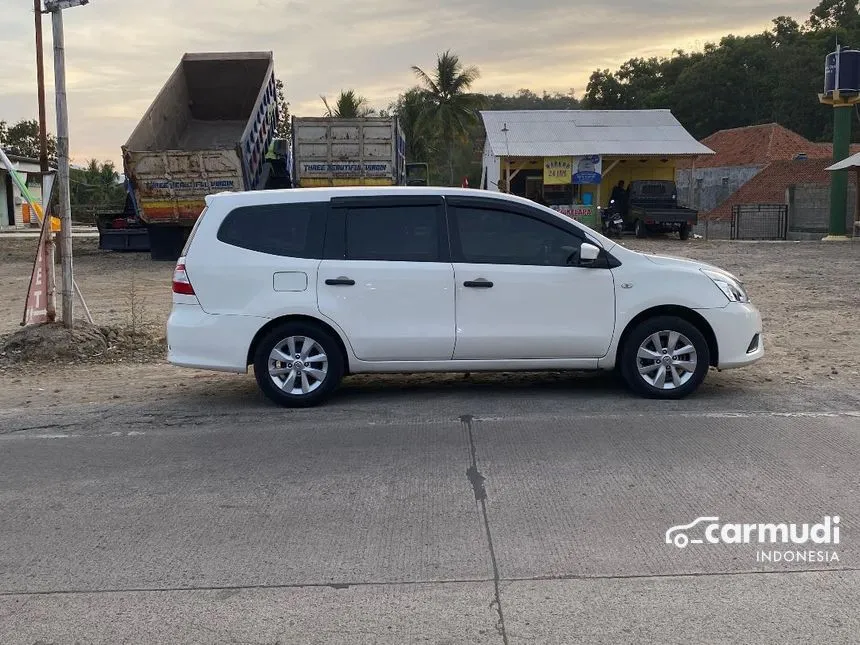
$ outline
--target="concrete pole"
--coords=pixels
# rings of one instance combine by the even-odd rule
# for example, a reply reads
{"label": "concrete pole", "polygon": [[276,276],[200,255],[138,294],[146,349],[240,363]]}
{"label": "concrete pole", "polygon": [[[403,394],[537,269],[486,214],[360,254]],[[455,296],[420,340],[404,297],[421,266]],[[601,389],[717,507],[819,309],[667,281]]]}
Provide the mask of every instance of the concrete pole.
{"label": "concrete pole", "polygon": [[[848,176],[846,171],[831,172],[831,188],[830,211],[829,238],[836,238],[844,237],[846,233],[847,201],[848,197]],[[854,111],[854,106],[850,104],[835,104],[834,112],[833,159],[834,163],[844,160],[850,155],[851,128]]]}
{"label": "concrete pole", "polygon": [[71,208],[70,204],[68,116],[66,95],[63,24],[62,11],[57,9],[52,12],[52,19],[54,50],[54,66],[57,121],[57,149],[59,201],[59,213],[61,224],[59,238],[62,272],[62,322],[70,330],[74,325],[74,287],[71,224]]}

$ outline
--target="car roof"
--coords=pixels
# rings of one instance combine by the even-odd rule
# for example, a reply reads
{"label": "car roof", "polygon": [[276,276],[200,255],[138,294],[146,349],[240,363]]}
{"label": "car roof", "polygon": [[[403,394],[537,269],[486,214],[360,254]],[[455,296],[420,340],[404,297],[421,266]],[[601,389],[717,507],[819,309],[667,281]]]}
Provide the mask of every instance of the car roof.
{"label": "car roof", "polygon": [[426,196],[430,195],[480,197],[536,206],[535,202],[519,196],[486,190],[430,186],[357,186],[348,187],[295,188],[291,189],[222,192],[207,196],[206,201],[208,205],[226,203],[230,206],[249,205],[258,205],[274,203],[309,201],[325,201],[339,197],[368,197],[402,195]]}
{"label": "car roof", "polygon": [[[217,193],[206,197],[207,208],[217,204],[219,209],[229,210],[237,207],[300,202],[323,202],[338,197],[366,197],[404,195],[426,196],[430,195],[474,197],[520,204],[544,211],[562,221],[569,220],[566,216],[555,210],[526,198],[510,194],[480,189],[430,186],[394,186],[358,187],[337,187],[301,188]],[[598,241],[606,250],[611,250],[617,243],[582,225],[578,226],[584,234]]]}

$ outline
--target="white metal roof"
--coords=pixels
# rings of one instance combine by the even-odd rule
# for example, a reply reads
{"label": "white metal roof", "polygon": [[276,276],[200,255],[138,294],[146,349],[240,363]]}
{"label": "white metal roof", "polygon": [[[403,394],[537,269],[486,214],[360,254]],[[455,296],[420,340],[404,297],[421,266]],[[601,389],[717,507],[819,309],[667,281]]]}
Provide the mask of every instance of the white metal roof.
{"label": "white metal roof", "polygon": [[833,165],[826,168],[827,171],[836,171],[854,168],[860,168],[860,152],[847,158]]}
{"label": "white metal roof", "polygon": [[585,110],[525,110],[521,111],[482,111],[481,114],[487,134],[487,140],[494,156],[528,157],[533,156],[581,156],[592,155],[615,156],[694,156],[715,154],[711,150],[697,141],[668,110],[613,110],[609,111]]}

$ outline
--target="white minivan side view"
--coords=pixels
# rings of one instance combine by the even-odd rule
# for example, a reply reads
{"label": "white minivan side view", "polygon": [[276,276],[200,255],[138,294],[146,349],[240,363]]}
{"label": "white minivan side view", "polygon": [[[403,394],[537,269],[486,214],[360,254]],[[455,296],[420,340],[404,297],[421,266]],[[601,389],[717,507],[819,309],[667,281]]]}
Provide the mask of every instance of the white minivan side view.
{"label": "white minivan side view", "polygon": [[381,373],[579,370],[618,370],[632,390],[646,397],[678,399],[695,392],[711,367],[726,369],[747,366],[763,357],[762,320],[739,280],[728,272],[699,262],[637,253],[546,207],[516,196],[479,190],[425,187],[356,187],[243,192],[210,196],[177,264],[173,280],[173,305],[167,328],[168,360],[178,366],[243,373],[252,365],[259,387],[271,400],[289,407],[308,407],[325,401],[346,374]]}

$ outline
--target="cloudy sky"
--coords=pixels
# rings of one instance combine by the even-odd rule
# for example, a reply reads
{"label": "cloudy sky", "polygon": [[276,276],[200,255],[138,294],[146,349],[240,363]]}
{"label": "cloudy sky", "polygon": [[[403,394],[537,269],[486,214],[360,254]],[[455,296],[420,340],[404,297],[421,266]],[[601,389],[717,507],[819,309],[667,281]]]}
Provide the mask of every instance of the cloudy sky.
{"label": "cloudy sky", "polygon": [[[91,0],[89,5],[64,12],[72,156],[79,162],[91,157],[119,160],[121,145],[185,51],[273,50],[277,75],[284,80],[293,115],[320,116],[322,105],[319,94],[334,96],[342,88],[354,88],[382,108],[415,81],[409,66],[432,67],[437,52],[452,48],[466,63],[477,65],[483,73],[476,90],[512,92],[524,87],[537,91],[573,91],[581,98],[592,69],[613,68],[632,56],[667,55],[675,48],[697,49],[727,33],[744,34],[763,31],[777,15],[791,15],[803,21],[818,0],[436,0],[436,6],[426,0]],[[0,0],[0,120],[13,121],[37,116],[32,0]],[[44,17],[49,119],[53,120],[51,19]]]}

